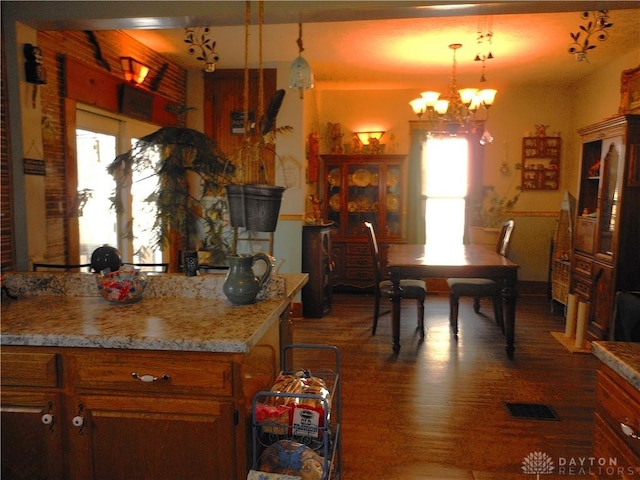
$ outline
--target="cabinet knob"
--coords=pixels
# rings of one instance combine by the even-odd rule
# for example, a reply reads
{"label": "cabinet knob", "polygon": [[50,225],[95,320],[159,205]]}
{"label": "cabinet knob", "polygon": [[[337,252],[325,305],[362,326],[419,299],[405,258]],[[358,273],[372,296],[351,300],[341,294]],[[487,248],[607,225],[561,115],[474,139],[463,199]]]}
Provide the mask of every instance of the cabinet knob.
{"label": "cabinet knob", "polygon": [[42,414],[41,420],[44,425],[52,425],[53,423],[53,415],[48,413],[43,415]]}
{"label": "cabinet knob", "polygon": [[159,380],[168,381],[170,378],[170,376],[166,374],[163,374],[159,377],[147,374],[140,375],[135,372],[131,373],[132,378],[139,380],[145,383],[151,383]]}
{"label": "cabinet knob", "polygon": [[633,428],[625,423],[621,422],[620,427],[623,433],[627,436],[637,440],[640,440],[640,436],[634,432]]}
{"label": "cabinet knob", "polygon": [[78,415],[74,417],[73,416],[72,423],[74,427],[82,427],[84,423],[84,419],[82,416]]}

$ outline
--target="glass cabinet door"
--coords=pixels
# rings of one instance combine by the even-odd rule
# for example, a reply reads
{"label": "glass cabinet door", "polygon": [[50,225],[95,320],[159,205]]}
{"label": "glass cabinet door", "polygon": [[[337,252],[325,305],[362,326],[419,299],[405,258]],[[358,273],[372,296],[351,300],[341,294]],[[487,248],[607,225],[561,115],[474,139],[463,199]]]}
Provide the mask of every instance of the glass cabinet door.
{"label": "glass cabinet door", "polygon": [[401,226],[402,193],[401,188],[402,183],[401,180],[402,170],[400,165],[391,165],[386,168],[385,182],[386,206],[386,216],[385,220],[386,234],[392,237],[398,237],[402,235]]}
{"label": "glass cabinet door", "polygon": [[372,222],[377,231],[380,229],[378,216],[379,200],[379,190],[380,174],[378,165],[366,164],[352,164],[348,166],[347,178],[348,190],[346,200],[346,207],[348,214],[347,235],[359,235],[363,234],[362,225],[365,221]]}
{"label": "glass cabinet door", "polygon": [[616,138],[604,142],[602,153],[604,157],[601,165],[600,178],[601,185],[600,190],[600,199],[597,234],[597,253],[611,256],[613,253],[613,240],[617,225],[617,211],[621,178],[620,163],[623,159],[622,144],[622,138]]}
{"label": "glass cabinet door", "polygon": [[325,196],[326,202],[327,219],[334,222],[335,227],[340,231],[342,230],[341,213],[341,196],[342,186],[341,179],[342,175],[340,165],[334,165],[328,165],[326,183],[326,192]]}

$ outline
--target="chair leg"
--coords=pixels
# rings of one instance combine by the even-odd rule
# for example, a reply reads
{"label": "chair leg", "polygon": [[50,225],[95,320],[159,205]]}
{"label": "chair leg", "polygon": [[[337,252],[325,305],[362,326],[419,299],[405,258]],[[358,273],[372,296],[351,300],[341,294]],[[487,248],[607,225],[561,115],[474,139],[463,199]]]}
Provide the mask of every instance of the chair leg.
{"label": "chair leg", "polygon": [[380,306],[380,295],[376,294],[375,297],[375,303],[373,320],[372,329],[372,336],[375,336],[377,328],[379,314]]}
{"label": "chair leg", "polygon": [[505,328],[504,330],[503,307],[502,302],[502,298],[500,294],[493,297],[494,313],[496,323],[501,329],[504,335]]}
{"label": "chair leg", "polygon": [[474,298],[473,301],[473,308],[475,313],[478,314],[479,314],[480,310],[480,298]]}
{"label": "chair leg", "polygon": [[453,334],[457,336],[458,332],[458,319],[459,299],[458,295],[450,294],[450,327]]}
{"label": "chair leg", "polygon": [[418,326],[420,333],[421,338],[425,338],[424,319],[424,304],[425,298],[421,297],[417,299],[418,322]]}

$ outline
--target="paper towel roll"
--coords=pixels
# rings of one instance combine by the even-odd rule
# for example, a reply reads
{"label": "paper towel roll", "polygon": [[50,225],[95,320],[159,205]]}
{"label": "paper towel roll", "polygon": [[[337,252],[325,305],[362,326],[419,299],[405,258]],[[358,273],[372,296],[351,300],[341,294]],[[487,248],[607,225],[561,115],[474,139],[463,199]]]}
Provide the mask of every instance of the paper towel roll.
{"label": "paper towel roll", "polygon": [[586,330],[589,311],[589,304],[586,302],[582,302],[578,302],[577,317],[576,337],[575,344],[575,348],[584,348],[584,338]]}
{"label": "paper towel roll", "polygon": [[575,337],[575,333],[577,316],[577,296],[574,294],[569,294],[567,304],[566,324],[565,331],[565,337],[571,338]]}

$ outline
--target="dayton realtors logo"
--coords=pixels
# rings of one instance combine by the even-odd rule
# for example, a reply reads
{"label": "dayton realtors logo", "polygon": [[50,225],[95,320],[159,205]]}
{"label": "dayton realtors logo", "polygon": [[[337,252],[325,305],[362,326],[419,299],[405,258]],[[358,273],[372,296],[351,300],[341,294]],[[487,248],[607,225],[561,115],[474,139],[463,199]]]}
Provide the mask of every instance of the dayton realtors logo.
{"label": "dayton realtors logo", "polygon": [[556,475],[577,476],[584,477],[594,475],[611,477],[612,476],[621,476],[625,475],[629,477],[636,475],[640,478],[640,466],[628,466],[618,465],[618,458],[590,457],[559,457],[555,460],[544,452],[532,452],[523,459],[521,470],[526,474],[536,474],[536,480],[540,480],[540,475],[545,475],[555,473]]}

